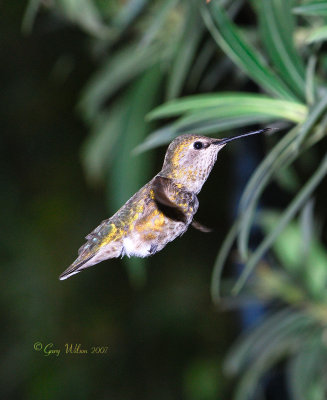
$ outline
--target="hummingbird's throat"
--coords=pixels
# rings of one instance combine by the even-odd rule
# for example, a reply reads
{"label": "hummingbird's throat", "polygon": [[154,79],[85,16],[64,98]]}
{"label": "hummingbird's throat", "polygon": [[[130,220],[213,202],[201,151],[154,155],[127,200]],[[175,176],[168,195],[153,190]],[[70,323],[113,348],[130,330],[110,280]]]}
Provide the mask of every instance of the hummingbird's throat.
{"label": "hummingbird's throat", "polygon": [[206,153],[204,157],[197,157],[190,160],[185,159],[180,163],[179,167],[171,170],[169,175],[177,186],[182,187],[186,190],[195,193],[199,193],[203,185],[207,179],[216,161],[218,152],[222,148],[213,147],[211,152]]}

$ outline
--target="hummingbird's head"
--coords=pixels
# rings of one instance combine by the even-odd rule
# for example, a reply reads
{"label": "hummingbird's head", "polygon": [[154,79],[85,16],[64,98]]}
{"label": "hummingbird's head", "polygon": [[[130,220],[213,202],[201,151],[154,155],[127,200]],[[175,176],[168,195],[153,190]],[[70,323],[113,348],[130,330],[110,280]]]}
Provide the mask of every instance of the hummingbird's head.
{"label": "hummingbird's head", "polygon": [[174,179],[175,183],[183,185],[188,190],[197,194],[201,190],[202,186],[208,177],[216,161],[218,152],[229,142],[248,136],[270,131],[274,128],[266,128],[227,138],[219,139],[187,134],[179,136],[171,142],[167,150],[163,166],[160,175],[169,178]]}
{"label": "hummingbird's head", "polygon": [[179,136],[171,142],[167,150],[162,170],[159,175],[173,179],[177,184],[181,184],[189,191],[197,193],[201,190],[202,186],[206,180],[214,165],[219,151],[225,146],[224,139],[219,139],[187,134]]}

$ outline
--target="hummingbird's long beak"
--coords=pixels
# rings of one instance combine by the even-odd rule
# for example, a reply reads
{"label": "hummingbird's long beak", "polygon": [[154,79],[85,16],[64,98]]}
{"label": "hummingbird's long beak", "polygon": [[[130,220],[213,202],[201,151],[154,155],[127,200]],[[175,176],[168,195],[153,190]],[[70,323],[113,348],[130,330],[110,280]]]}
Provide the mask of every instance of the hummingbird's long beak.
{"label": "hummingbird's long beak", "polygon": [[273,129],[271,128],[266,128],[251,132],[244,134],[240,135],[231,137],[229,138],[225,138],[215,141],[212,142],[212,144],[221,145],[223,145],[231,141],[242,138],[247,136],[254,135],[267,132]]}

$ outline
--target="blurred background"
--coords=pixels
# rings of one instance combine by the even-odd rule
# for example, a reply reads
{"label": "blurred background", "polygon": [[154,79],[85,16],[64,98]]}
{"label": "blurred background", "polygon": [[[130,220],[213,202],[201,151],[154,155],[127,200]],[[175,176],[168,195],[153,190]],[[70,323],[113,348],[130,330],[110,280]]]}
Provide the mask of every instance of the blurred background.
{"label": "blurred background", "polygon": [[[327,347],[326,155],[326,68],[327,6],[322,1],[242,1],[124,0],[14,0],[1,4],[0,46],[1,66],[0,116],[2,124],[1,145],[1,223],[2,275],[0,295],[2,312],[1,391],[4,398],[49,399],[204,399],[290,399],[321,400],[327,398]],[[74,260],[86,234],[114,213],[128,198],[160,170],[167,145],[177,135],[188,132],[224,137],[269,125],[280,129],[270,136],[248,138],[225,147],[199,197],[198,221],[214,229],[208,235],[192,229],[154,256],[145,260],[123,259],[106,261],[62,282],[57,277]],[[65,354],[67,344],[90,350],[88,354]],[[61,350],[59,356],[42,351],[47,344]],[[108,347],[106,354],[91,354],[91,347]]]}

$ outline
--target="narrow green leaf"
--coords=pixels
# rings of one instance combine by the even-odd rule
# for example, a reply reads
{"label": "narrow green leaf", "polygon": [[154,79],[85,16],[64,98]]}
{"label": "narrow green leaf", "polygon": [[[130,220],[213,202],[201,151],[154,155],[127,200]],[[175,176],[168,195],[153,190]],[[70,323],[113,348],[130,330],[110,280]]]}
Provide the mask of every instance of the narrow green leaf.
{"label": "narrow green leaf", "polygon": [[84,144],[82,150],[82,160],[87,178],[92,183],[96,182],[102,179],[114,154],[114,147],[120,135],[124,116],[124,101],[117,101],[108,112],[104,112],[98,115],[92,126],[90,134]]}
{"label": "narrow green leaf", "polygon": [[189,5],[189,11],[186,18],[184,31],[179,44],[176,49],[175,55],[167,84],[167,89],[166,98],[171,99],[176,97],[180,94],[193,60],[197,48],[201,39],[204,29],[202,21],[199,19],[197,9],[193,6]]}
{"label": "narrow green leaf", "polygon": [[294,46],[293,39],[294,34],[293,29],[294,28],[293,17],[291,13],[291,0],[264,0],[260,2],[259,12],[260,26],[265,46],[275,66],[279,71],[283,79],[300,99],[304,100],[305,88],[305,69],[302,60],[299,56]]}
{"label": "narrow green leaf", "polygon": [[184,133],[216,134],[222,131],[259,123],[266,123],[275,119],[284,119],[296,122],[301,122],[305,120],[307,109],[304,105],[294,102],[275,99],[260,95],[222,93],[218,95],[200,95],[174,100],[163,105],[148,114],[147,118],[151,120],[159,118],[170,117],[182,114],[187,114],[168,127],[156,131],[146,138],[145,142],[136,149],[138,153],[169,142],[178,135]]}
{"label": "narrow green leaf", "polygon": [[[256,358],[246,369],[236,387],[234,398],[236,400],[248,400],[254,397],[258,390],[260,381],[272,366],[286,357],[292,351],[296,351],[300,344],[294,339],[291,334],[296,334],[297,333],[295,329],[290,329],[290,334],[284,338],[281,334],[281,337],[273,338],[261,354],[258,354]],[[296,329],[303,329],[302,323]]]}
{"label": "narrow green leaf", "polygon": [[303,382],[306,374],[306,364],[305,359],[302,358],[305,352],[301,352],[298,354],[294,355],[291,359],[288,364],[287,369],[288,375],[287,373],[288,388],[292,397],[292,399],[297,400],[307,400],[307,395],[306,390],[304,390],[302,382]]}
{"label": "narrow green leaf", "polygon": [[221,132],[225,132],[237,128],[244,128],[247,126],[257,124],[266,124],[274,119],[270,116],[266,115],[246,113],[244,115],[240,113],[239,115],[235,116],[229,116],[218,118],[213,118],[205,120],[200,116],[193,116],[192,121],[186,118],[178,121],[174,124],[175,136],[182,134],[189,134],[216,135]]}
{"label": "narrow green leaf", "polygon": [[303,288],[293,279],[293,274],[287,273],[283,270],[276,268],[272,264],[272,268],[265,267],[259,270],[254,280],[254,284],[250,286],[255,290],[262,294],[262,295],[266,301],[272,301],[277,300],[291,305],[295,307],[303,304],[307,299],[307,294]]}
{"label": "narrow green leaf", "polygon": [[167,0],[162,4],[160,4],[160,7],[156,13],[154,13],[154,18],[150,25],[146,30],[140,42],[140,46],[147,46],[153,41],[160,30],[164,24],[168,16],[176,5],[179,0]]}
{"label": "narrow green leaf", "polygon": [[[273,245],[275,255],[288,273],[295,277],[297,282],[301,281],[301,286],[305,288],[305,293],[311,297],[314,301],[325,302],[327,298],[326,290],[327,276],[327,253],[324,247],[315,234],[313,226],[312,216],[310,216],[310,200],[309,207],[304,207],[301,213],[301,224],[296,221],[290,223],[277,238]],[[269,211],[271,212],[264,212],[260,215],[259,222],[266,235],[268,235],[276,229],[277,223],[280,217],[280,213]]]}
{"label": "narrow green leaf", "polygon": [[[215,43],[211,40],[206,40],[202,48],[197,49],[199,52],[197,56],[194,60],[194,64],[191,68],[187,81],[187,86],[192,93],[198,86],[200,81],[204,74],[208,74],[208,67],[210,62],[214,56],[216,52],[216,47]],[[217,67],[216,63],[214,67],[217,71],[220,67],[220,62]]]}
{"label": "narrow green leaf", "polygon": [[306,101],[309,106],[312,106],[315,102],[317,98],[317,88],[315,82],[315,72],[317,63],[317,59],[315,55],[311,55],[313,56],[310,56],[307,64],[306,75]]}
{"label": "narrow green leaf", "polygon": [[168,143],[174,139],[176,132],[173,126],[171,125],[166,125],[166,126],[155,131],[146,137],[144,141],[142,143],[135,147],[133,151],[134,154],[138,154],[145,151],[161,146],[167,143]]}
{"label": "narrow green leaf", "polygon": [[231,117],[210,119],[196,123],[190,123],[186,122],[185,124],[179,121],[166,127],[157,130],[147,137],[144,142],[135,149],[136,154],[137,153],[148,150],[161,145],[166,144],[179,135],[187,133],[190,134],[213,135],[233,129],[238,128],[244,128],[244,127],[259,123],[266,123],[272,120],[272,116],[262,115],[254,115],[240,115]]}
{"label": "narrow green leaf", "polygon": [[281,187],[285,190],[292,193],[296,192],[298,190],[300,186],[300,182],[299,177],[298,177],[294,167],[290,165],[286,166],[281,167],[275,171],[275,178],[279,185]]}
{"label": "narrow green leaf", "polygon": [[[207,109],[214,114],[216,111],[216,116],[224,116],[227,111],[231,114],[237,115],[238,111],[247,110],[256,114],[260,113],[289,120],[295,122],[303,122],[307,114],[307,107],[299,102],[290,101],[275,99],[264,95],[243,93],[232,93],[225,92],[217,94],[196,95],[170,101],[156,108],[147,115],[148,120],[177,116],[186,113],[192,113],[198,111],[202,113]],[[231,107],[232,111],[228,111]]]}
{"label": "narrow green leaf", "polygon": [[326,350],[322,338],[322,333],[320,329],[315,329],[303,344],[302,349],[290,360],[288,371],[288,380],[291,393],[294,397],[295,400],[306,400],[308,399],[317,400],[325,399],[326,387],[325,365],[326,361]]}
{"label": "narrow green leaf", "polygon": [[291,163],[295,156],[290,147],[294,141],[297,134],[297,128],[294,128],[282,138],[268,154],[252,175],[242,195],[240,202],[240,218],[241,220],[240,231],[238,239],[238,246],[241,256],[244,260],[248,258],[248,243],[251,226],[251,222],[253,221],[258,200],[266,185],[277,168],[280,169],[281,165],[285,167]]}
{"label": "narrow green leaf", "polygon": [[62,11],[65,16],[85,30],[89,33],[99,38],[103,39],[108,37],[110,30],[103,22],[99,11],[95,5],[91,0],[56,0],[57,7]]}
{"label": "narrow green leaf", "polygon": [[321,117],[326,112],[327,108],[327,95],[325,94],[312,108],[306,119],[300,127],[299,130],[296,140],[297,151],[298,150],[305,138],[308,136],[312,129]]}
{"label": "narrow green leaf", "polygon": [[181,118],[166,128],[157,130],[146,138],[145,142],[140,145],[136,150],[138,152],[144,151],[163,144],[167,143],[180,134],[186,133],[211,134],[216,134],[223,131],[260,123],[266,123],[275,119],[285,119],[294,122],[301,122],[305,120],[307,109],[304,105],[294,102],[275,99],[260,95],[223,93],[218,95],[200,95],[174,100],[163,105],[157,108],[148,114],[147,118],[151,120],[161,118],[170,117],[182,114],[186,114],[186,116]]}
{"label": "narrow green leaf", "polygon": [[157,46],[140,48],[134,43],[121,50],[116,52],[114,56],[110,56],[107,61],[103,63],[103,65],[91,79],[86,86],[79,104],[82,116],[88,120],[92,119],[107,100],[118,90],[148,68],[154,65],[163,55],[162,49]]}
{"label": "narrow green leaf", "polygon": [[296,100],[296,96],[292,92],[268,67],[259,53],[251,46],[245,40],[235,26],[226,15],[222,7],[215,1],[211,1],[208,6],[203,6],[201,9],[203,18],[210,32],[217,43],[225,52],[241,69],[247,73],[249,77],[271,94],[284,99],[291,100]]}
{"label": "narrow green leaf", "polygon": [[[265,374],[275,363],[296,352],[302,351],[302,347],[306,344],[307,338],[315,326],[312,320],[303,314],[297,312],[293,312],[288,315],[288,318],[279,319],[272,317],[264,322],[265,328],[263,332],[260,326],[249,334],[247,338],[242,345],[249,349],[247,358],[242,367],[243,373],[238,383],[234,398],[238,400],[247,400],[253,397],[258,388],[261,379]],[[275,320],[275,326],[270,323]],[[266,329],[269,324],[270,330]],[[261,330],[261,335],[258,334]]]}
{"label": "narrow green leaf", "polygon": [[237,235],[239,226],[239,221],[233,223],[233,224],[220,247],[219,253],[216,258],[212,273],[211,282],[211,297],[214,304],[218,305],[220,301],[220,288],[221,278],[223,267],[229,254]]}
{"label": "narrow green leaf", "polygon": [[325,0],[318,0],[320,1],[315,1],[309,2],[301,6],[293,8],[293,13],[300,15],[313,16],[320,16],[324,17],[327,16],[327,5]]}
{"label": "narrow green leaf", "polygon": [[303,151],[312,146],[326,136],[327,122],[327,115],[325,115],[309,137],[302,147],[298,150],[295,142],[300,128],[297,126],[281,139],[265,158],[253,174],[246,187],[241,198],[240,205],[240,219],[241,217],[240,231],[238,239],[238,246],[242,259],[248,259],[248,243],[252,222],[253,221],[258,200],[265,187],[273,175],[282,167],[286,167],[292,163]]}
{"label": "narrow green leaf", "polygon": [[312,129],[312,134],[308,136],[307,137],[303,144],[302,148],[308,148],[310,147],[325,137],[326,137],[327,133],[327,113],[324,113],[321,119],[317,125]]}
{"label": "narrow green leaf", "polygon": [[283,213],[276,227],[262,242],[251,256],[244,268],[242,274],[233,288],[233,293],[236,294],[243,286],[253,269],[263,256],[266,251],[270,248],[278,236],[292,219],[306,201],[312,194],[321,181],[327,173],[327,156],[325,156],[318,169],[311,177],[292,201]]}
{"label": "narrow green leaf", "polygon": [[310,44],[311,43],[317,42],[324,41],[327,39],[327,27],[325,24],[324,26],[317,28],[312,32],[311,32],[306,41]]}
{"label": "narrow green leaf", "polygon": [[294,311],[289,308],[284,308],[284,309],[266,317],[257,327],[242,335],[234,345],[232,349],[229,353],[225,362],[224,368],[229,375],[233,375],[240,374],[241,370],[247,367],[250,361],[257,359],[265,350],[270,343],[275,340],[275,345],[281,340],[288,336],[292,331],[297,331],[299,327],[307,327],[312,326],[313,322],[305,315],[299,312]]}
{"label": "narrow green leaf", "polygon": [[209,133],[218,133],[222,131],[229,130],[239,126],[242,121],[244,126],[264,122],[271,121],[273,118],[269,115],[257,113],[245,112],[235,115],[232,111],[230,116],[226,111],[226,116],[218,117],[220,116],[214,117],[214,113],[206,112],[208,113],[198,113],[179,119],[174,125],[177,134],[198,132],[202,134]]}
{"label": "narrow green leaf", "polygon": [[113,20],[112,25],[121,32],[129,26],[142,11],[149,2],[149,0],[130,0],[122,5],[121,6],[120,10]]}
{"label": "narrow green leaf", "polygon": [[257,327],[255,327],[249,331],[241,334],[228,353],[224,365],[224,369],[228,375],[238,375],[245,366],[252,355],[252,349],[260,339],[265,338],[266,335],[270,335],[271,330],[275,329],[276,325],[281,327],[293,320],[295,313],[289,308],[285,308],[275,313],[266,315]]}
{"label": "narrow green leaf", "polygon": [[[283,119],[295,122],[299,122],[304,120],[304,113],[302,114],[298,113],[299,107],[295,106],[293,109],[292,107],[287,108],[286,102],[282,102],[271,100],[266,101],[262,98],[260,101],[252,102],[245,98],[244,101],[240,101],[230,102],[226,104],[223,104],[217,107],[212,107],[204,109],[192,113],[188,113],[177,122],[176,126],[191,124],[212,119],[229,118],[241,116],[253,116],[254,118],[261,115],[268,117],[272,117],[275,119]],[[306,109],[301,107],[303,111]]]}
{"label": "narrow green leaf", "polygon": [[38,11],[40,6],[41,0],[29,0],[29,1],[26,7],[22,22],[22,31],[25,35],[30,33],[32,28]]}
{"label": "narrow green leaf", "polygon": [[[314,201],[311,197],[306,203],[303,208],[300,215],[300,219],[301,241],[301,251],[303,255],[303,259],[302,264],[305,264],[305,262],[308,258],[315,238],[314,235]],[[326,261],[327,263],[327,258]]]}

